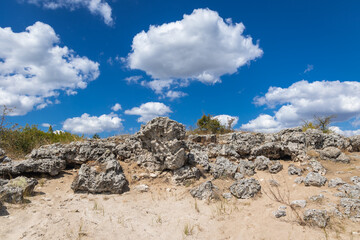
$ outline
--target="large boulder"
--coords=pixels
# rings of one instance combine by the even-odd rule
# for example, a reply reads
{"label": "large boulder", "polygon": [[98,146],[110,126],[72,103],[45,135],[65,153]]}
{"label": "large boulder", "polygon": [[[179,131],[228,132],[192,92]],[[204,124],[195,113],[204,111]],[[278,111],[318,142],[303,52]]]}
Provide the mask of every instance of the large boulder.
{"label": "large boulder", "polygon": [[244,160],[240,160],[239,162],[237,171],[244,176],[253,176],[255,173],[255,165],[252,161]]}
{"label": "large boulder", "polygon": [[185,166],[184,167],[174,170],[172,179],[175,184],[183,184],[185,185],[192,182],[192,181],[197,180],[201,177],[201,173],[199,169],[195,167]]}
{"label": "large boulder", "polygon": [[330,160],[335,162],[348,163],[350,162],[350,158],[345,155],[345,153],[341,152],[342,151],[338,148],[334,147],[327,147],[322,150],[318,151],[320,152],[320,158],[326,160]]}
{"label": "large boulder", "polygon": [[24,199],[24,197],[29,196],[31,196],[35,187],[38,183],[38,181],[37,180],[33,178],[29,178],[21,176],[14,179],[1,181],[0,186],[0,202],[2,201],[10,203],[23,203]]}
{"label": "large boulder", "polygon": [[121,167],[118,161],[111,157],[103,161],[88,162],[88,163],[82,165],[77,176],[75,178],[71,186],[71,188],[75,191],[94,193],[111,193],[120,194],[124,192],[129,190],[128,183],[123,172]]}
{"label": "large boulder", "polygon": [[211,181],[207,181],[194,188],[190,190],[190,194],[195,198],[201,199],[202,200],[206,200],[215,199],[219,198],[218,189],[215,185],[213,185]]}
{"label": "large boulder", "polygon": [[238,165],[233,163],[228,159],[220,156],[221,157],[217,157],[215,163],[210,163],[210,171],[214,178],[227,177],[234,177],[238,167]]}
{"label": "large boulder", "polygon": [[47,173],[52,176],[58,175],[61,171],[65,169],[66,165],[66,161],[58,158],[52,158],[48,159],[30,159],[18,161],[12,161],[0,164],[0,175],[20,175],[24,173]]}
{"label": "large boulder", "polygon": [[294,164],[290,164],[288,167],[288,174],[291,175],[296,175],[301,176],[302,174],[302,169],[298,167],[297,168]]}
{"label": "large boulder", "polygon": [[327,178],[318,173],[314,172],[309,172],[311,173],[308,173],[304,180],[305,187],[306,186],[315,186],[319,187],[324,186],[327,181]]}
{"label": "large boulder", "polygon": [[355,135],[357,136],[351,136],[349,139],[351,148],[350,146],[350,149],[351,151],[356,152],[360,152],[360,135]]}
{"label": "large boulder", "polygon": [[261,190],[261,186],[259,182],[255,179],[253,178],[249,178],[251,179],[242,179],[238,181],[237,181],[230,186],[230,192],[236,197],[241,199],[245,199],[252,198]]}
{"label": "large boulder", "polygon": [[209,157],[205,151],[197,149],[191,149],[189,154],[188,155],[188,159],[190,164],[199,165],[206,171],[209,171],[210,169]]}
{"label": "large boulder", "polygon": [[185,126],[166,117],[158,117],[148,122],[147,124],[142,126],[140,131],[133,136],[140,141],[142,149],[146,152],[139,156],[137,160],[138,164],[146,168],[150,171],[161,171],[166,169],[175,170],[184,166],[187,159],[187,155],[185,151],[186,145],[184,140],[186,132]]}
{"label": "large boulder", "polygon": [[360,201],[359,199],[343,198],[340,201],[340,205],[343,209],[344,214],[348,216],[348,217],[352,217],[358,219],[360,219]]}

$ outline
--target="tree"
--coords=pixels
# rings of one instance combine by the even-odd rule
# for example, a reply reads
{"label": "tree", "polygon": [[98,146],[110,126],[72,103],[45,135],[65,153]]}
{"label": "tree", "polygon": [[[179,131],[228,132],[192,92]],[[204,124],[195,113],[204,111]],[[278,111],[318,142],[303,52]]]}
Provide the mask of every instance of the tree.
{"label": "tree", "polygon": [[52,126],[50,125],[48,129],[48,133],[52,133],[51,134],[54,132]]}
{"label": "tree", "polygon": [[207,115],[203,114],[203,115],[197,122],[198,130],[208,132],[210,132],[214,134],[217,133],[222,133],[225,129],[225,127],[221,125],[219,121],[216,119],[212,118],[210,114]]}
{"label": "tree", "polygon": [[95,139],[100,139],[100,137],[97,133],[93,135],[92,138]]}
{"label": "tree", "polygon": [[329,115],[331,116],[326,116],[322,117],[318,116],[314,116],[314,118],[317,123],[316,125],[317,125],[320,130],[324,132],[324,133],[329,132],[329,126],[332,120],[333,119],[337,117],[334,115]]}

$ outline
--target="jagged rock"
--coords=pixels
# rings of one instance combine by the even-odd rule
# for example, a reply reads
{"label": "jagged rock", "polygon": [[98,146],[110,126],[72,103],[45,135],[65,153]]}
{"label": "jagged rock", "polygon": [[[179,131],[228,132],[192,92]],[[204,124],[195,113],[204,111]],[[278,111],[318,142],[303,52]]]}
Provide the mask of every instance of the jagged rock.
{"label": "jagged rock", "polygon": [[350,158],[345,155],[345,154],[341,152],[341,150],[335,147],[327,147],[322,150],[318,151],[320,152],[320,158],[326,160],[330,160],[336,162],[348,163],[350,162]]}
{"label": "jagged rock", "polygon": [[314,202],[319,201],[323,199],[324,199],[324,195],[322,194],[318,194],[320,195],[314,195],[308,198],[310,199],[310,200]]}
{"label": "jagged rock", "polygon": [[116,159],[109,159],[102,162],[96,162],[84,164],[81,167],[78,174],[75,178],[71,186],[74,191],[81,191],[93,193],[113,193],[120,194],[124,192],[129,190],[127,181],[121,167],[119,163]]}
{"label": "jagged rock", "polygon": [[327,171],[322,165],[321,163],[313,159],[314,160],[310,160],[308,170],[309,171],[318,173],[322,175],[325,175]]}
{"label": "jagged rock", "polygon": [[245,176],[242,174],[238,172],[236,174],[235,172],[234,178],[235,180],[239,180],[244,178]]}
{"label": "jagged rock", "polygon": [[316,129],[307,129],[305,133],[305,136],[306,146],[309,147],[316,149],[320,149],[323,147],[324,141],[323,135],[324,135],[321,130]]}
{"label": "jagged rock", "polygon": [[288,168],[288,174],[291,175],[296,175],[301,176],[302,174],[302,169],[297,167],[293,164],[290,164]]}
{"label": "jagged rock", "polygon": [[24,200],[24,196],[29,196],[33,194],[33,191],[38,182],[36,179],[21,176],[16,178],[5,182],[3,181],[1,186],[0,187],[0,201],[2,201],[10,203],[22,203]]}
{"label": "jagged rock", "polygon": [[174,171],[172,179],[174,183],[179,184],[185,184],[193,180],[197,180],[200,178],[201,174],[200,170],[197,168],[195,167],[185,166],[183,167],[178,169]]}
{"label": "jagged rock", "polygon": [[345,194],[346,197],[356,199],[360,199],[360,186],[358,185],[353,185],[345,183],[346,184],[341,185],[338,189],[340,191]]}
{"label": "jagged rock", "polygon": [[348,139],[350,140],[351,151],[356,152],[360,152],[360,135],[356,135],[358,136],[352,136]]}
{"label": "jagged rock", "polygon": [[305,200],[295,200],[290,203],[292,205],[290,206],[296,207],[305,208],[307,204],[307,201]]}
{"label": "jagged rock", "polygon": [[330,219],[330,218],[328,215],[326,210],[309,209],[304,212],[304,221],[313,226],[317,226],[321,228],[325,228],[327,225]]}
{"label": "jagged rock", "polygon": [[251,155],[256,156],[263,156],[267,157],[271,159],[280,159],[286,157],[283,146],[280,143],[276,142],[268,142],[256,147],[254,147],[251,152]]}
{"label": "jagged rock", "polygon": [[299,184],[303,183],[305,178],[303,177],[298,177],[293,181],[297,184]]}
{"label": "jagged rock", "polygon": [[237,170],[238,172],[244,176],[253,176],[255,173],[255,166],[253,162],[252,161],[244,160],[240,160]]}
{"label": "jagged rock", "polygon": [[226,144],[222,145],[218,153],[216,154],[219,156],[231,157],[235,158],[235,159],[240,157],[240,156],[236,151],[236,147],[234,145],[230,144]]}
{"label": "jagged rock", "polygon": [[218,189],[215,185],[213,185],[211,181],[207,181],[194,188],[190,190],[190,194],[195,198],[201,199],[202,200],[206,200],[215,199],[219,198],[219,194],[217,193]]}
{"label": "jagged rock", "polygon": [[309,172],[311,173],[308,173],[304,180],[305,187],[306,186],[316,186],[321,187],[319,186],[324,186],[327,181],[327,178],[318,173],[314,172]]}
{"label": "jagged rock", "polygon": [[196,149],[191,149],[190,153],[189,154],[189,163],[194,164],[198,164],[206,171],[210,171],[210,165],[208,156],[206,152]]}
{"label": "jagged rock", "polygon": [[238,165],[237,165],[233,163],[228,159],[220,156],[221,157],[217,157],[216,160],[215,164],[211,163],[210,165],[211,167],[210,171],[214,178],[225,177],[234,177],[235,172],[237,171]]}
{"label": "jagged rock", "polygon": [[184,140],[186,132],[184,125],[165,117],[158,117],[148,122],[146,125],[142,125],[140,131],[133,136],[140,141],[142,149],[148,151],[136,159],[138,164],[146,168],[150,171],[161,171],[166,169],[175,170],[184,166],[187,159],[187,155],[185,152],[186,145]]}
{"label": "jagged rock", "polygon": [[228,139],[227,143],[231,143],[235,145],[236,151],[240,156],[241,157],[246,157],[250,155],[253,148],[259,146],[265,142],[265,135],[261,133],[240,132],[235,132],[237,133],[232,133],[227,135]]}
{"label": "jagged rock", "polygon": [[39,160],[30,159],[19,161],[13,161],[5,163],[0,164],[0,175],[2,174],[19,175],[25,173],[47,173],[51,175],[52,176],[58,175],[61,171],[65,169],[66,165],[66,161],[64,160],[53,158],[55,159],[37,159]]}
{"label": "jagged rock", "polygon": [[346,149],[350,146],[350,142],[349,139],[348,139],[343,136],[336,133],[329,133],[327,134],[323,134],[323,141],[324,139],[323,146],[321,147],[325,148],[330,147],[335,147],[341,149]]}
{"label": "jagged rock", "polygon": [[360,177],[358,176],[354,176],[349,179],[355,184],[359,185],[360,183]]}
{"label": "jagged rock", "polygon": [[148,192],[149,190],[149,186],[145,184],[140,184],[135,186],[134,185],[133,190],[134,190],[138,192]]}
{"label": "jagged rock", "polygon": [[328,187],[332,188],[339,187],[337,186],[342,185],[346,183],[340,178],[337,178],[329,180],[328,185]]}
{"label": "jagged rock", "polygon": [[4,150],[0,148],[0,164],[3,163],[7,163],[12,161],[10,158],[5,155],[5,151]]}
{"label": "jagged rock", "polygon": [[270,162],[269,158],[268,158],[264,156],[257,156],[254,162],[254,163],[256,170],[264,171],[268,169],[268,164],[269,166]]}
{"label": "jagged rock", "polygon": [[278,210],[274,212],[274,216],[277,218],[283,217],[286,216],[286,211],[282,209],[278,209]]}
{"label": "jagged rock", "polygon": [[210,134],[212,135],[190,135],[188,136],[188,140],[196,143],[203,143],[201,144],[210,143],[215,143],[217,142],[217,138],[215,134]]}
{"label": "jagged rock", "polygon": [[302,162],[309,161],[310,159],[310,157],[305,153],[303,152],[301,153],[291,159],[295,162]]}
{"label": "jagged rock", "polygon": [[273,174],[275,174],[279,172],[283,169],[283,165],[279,162],[281,161],[277,161],[277,160],[275,161],[271,161],[268,166],[269,168],[269,172]]}
{"label": "jagged rock", "polygon": [[340,205],[343,209],[344,207],[344,214],[350,217],[356,218],[360,218],[360,201],[359,199],[343,198],[340,201]]}
{"label": "jagged rock", "polygon": [[246,199],[254,197],[261,189],[261,186],[257,180],[253,178],[249,179],[244,179],[237,181],[230,186],[230,191],[235,197],[243,199]]}

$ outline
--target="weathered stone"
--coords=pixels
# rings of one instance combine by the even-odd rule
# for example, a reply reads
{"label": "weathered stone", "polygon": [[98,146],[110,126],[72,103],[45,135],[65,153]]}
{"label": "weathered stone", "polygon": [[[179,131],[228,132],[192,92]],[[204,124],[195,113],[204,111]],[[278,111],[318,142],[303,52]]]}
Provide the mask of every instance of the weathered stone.
{"label": "weathered stone", "polygon": [[197,168],[195,167],[185,166],[183,167],[178,169],[174,171],[172,179],[174,183],[179,184],[186,184],[190,181],[197,180],[200,178],[201,174],[200,170]]}
{"label": "weathered stone", "polygon": [[306,186],[318,186],[316,187],[324,186],[327,181],[327,178],[318,173],[314,172],[309,172],[311,173],[308,173],[304,180],[305,187]]}
{"label": "weathered stone", "polygon": [[219,194],[217,193],[218,189],[217,187],[213,185],[211,181],[207,181],[194,188],[190,190],[190,194],[195,198],[197,198],[203,200],[217,199],[219,198]]}
{"label": "weathered stone", "polygon": [[283,169],[283,165],[279,162],[281,161],[277,161],[278,160],[274,161],[270,161],[269,166],[268,164],[269,168],[269,172],[273,174],[275,174],[279,172]]}
{"label": "weathered stone", "polygon": [[249,179],[244,179],[237,181],[230,186],[230,191],[235,197],[243,199],[253,198],[261,189],[261,186],[257,180],[253,178]]}
{"label": "weathered stone", "polygon": [[190,164],[197,164],[201,166],[205,171],[210,171],[210,165],[208,156],[206,152],[196,149],[191,149],[188,159]]}
{"label": "weathered stone", "polygon": [[236,180],[240,180],[244,178],[245,176],[242,174],[238,172],[236,174],[235,172],[234,179]]}
{"label": "weathered stone", "polygon": [[360,183],[360,177],[358,176],[354,176],[349,179],[355,184],[359,185]]}
{"label": "weathered stone", "polygon": [[196,143],[200,143],[204,144],[209,143],[215,143],[217,142],[217,138],[215,134],[210,134],[212,135],[190,135],[188,136],[188,140]]}
{"label": "weathered stone", "polygon": [[352,136],[348,139],[350,140],[351,151],[356,152],[360,152],[360,135],[355,135],[357,136]]}
{"label": "weathered stone", "polygon": [[256,156],[263,156],[267,157],[271,159],[280,159],[288,156],[284,153],[284,149],[282,145],[280,143],[276,142],[268,142],[256,147],[254,147],[251,152],[251,155]]}
{"label": "weathered stone", "polygon": [[257,156],[254,162],[254,163],[256,170],[264,171],[268,169],[268,166],[270,162],[269,158],[268,158],[264,156]]}
{"label": "weathered stone", "polygon": [[32,195],[35,187],[38,183],[38,181],[37,180],[33,178],[29,178],[21,176],[11,180],[7,181],[7,183],[0,186],[0,201],[2,201],[10,203],[21,203],[24,201],[24,197]]}
{"label": "weathered stone", "polygon": [[72,183],[71,188],[75,191],[81,191],[93,193],[113,193],[120,194],[124,192],[129,190],[127,181],[120,165],[118,161],[114,159],[109,159],[103,162],[98,162],[83,164],[80,169],[78,174]]}
{"label": "weathered stone", "polygon": [[280,218],[286,216],[286,211],[281,209],[278,209],[278,210],[274,212],[274,216],[277,218]]}
{"label": "weathered stone", "polygon": [[253,176],[255,173],[255,166],[253,162],[252,161],[244,160],[240,160],[238,166],[237,171],[244,176]]}
{"label": "weathered stone", "polygon": [[134,190],[138,192],[148,192],[149,190],[149,186],[145,184],[140,184],[135,186],[134,185],[133,190]]}
{"label": "weathered stone", "polygon": [[325,228],[327,225],[330,219],[330,218],[328,215],[326,210],[309,209],[304,212],[304,221],[309,224],[313,226],[317,226],[321,228]]}
{"label": "weathered stone", "polygon": [[293,181],[297,184],[299,184],[303,183],[305,178],[303,177],[298,177]]}
{"label": "weathered stone", "polygon": [[291,175],[296,175],[301,176],[302,174],[302,169],[297,167],[293,164],[290,164],[288,168],[288,174]]}
{"label": "weathered stone", "polygon": [[330,160],[336,162],[348,163],[350,162],[350,158],[345,155],[345,154],[341,152],[341,150],[335,147],[327,147],[322,150],[318,151],[320,152],[320,158],[326,160]]}
{"label": "weathered stone", "polygon": [[66,161],[64,160],[53,158],[55,159],[37,159],[39,160],[30,159],[19,161],[13,161],[1,164],[0,165],[0,175],[5,174],[15,175],[19,175],[25,173],[47,173],[51,175],[52,176],[58,175],[61,171],[65,169],[66,165]]}
{"label": "weathered stone", "polygon": [[360,217],[360,201],[359,199],[343,198],[340,201],[340,205],[344,210],[344,214],[350,217],[356,218],[359,219]]}
{"label": "weathered stone", "polygon": [[306,200],[295,200],[290,203],[292,207],[293,206],[294,207],[305,208],[307,204]]}
{"label": "weathered stone", "polygon": [[322,165],[321,163],[313,159],[314,160],[310,160],[308,170],[309,171],[318,173],[322,175],[325,175],[327,171]]}
{"label": "weathered stone", "polygon": [[346,183],[340,178],[335,178],[330,180],[329,179],[328,186],[328,187],[332,188],[339,187],[337,186],[342,185]]}
{"label": "weathered stone", "polygon": [[320,195],[314,195],[308,198],[310,199],[310,200],[314,202],[321,201],[323,198],[324,200],[324,195],[322,194],[318,194]]}
{"label": "weathered stone", "polygon": [[232,194],[229,192],[225,193],[222,194],[222,195],[224,199],[231,199],[232,198]]}
{"label": "weathered stone", "polygon": [[230,161],[230,160],[224,157],[217,157],[216,160],[215,164],[211,163],[210,165],[211,167],[210,171],[214,178],[225,177],[234,177],[234,175],[237,170],[238,166]]}
{"label": "weathered stone", "polygon": [[345,183],[346,184],[341,185],[338,189],[340,191],[345,194],[346,197],[356,199],[360,199],[360,186],[358,185],[353,185]]}

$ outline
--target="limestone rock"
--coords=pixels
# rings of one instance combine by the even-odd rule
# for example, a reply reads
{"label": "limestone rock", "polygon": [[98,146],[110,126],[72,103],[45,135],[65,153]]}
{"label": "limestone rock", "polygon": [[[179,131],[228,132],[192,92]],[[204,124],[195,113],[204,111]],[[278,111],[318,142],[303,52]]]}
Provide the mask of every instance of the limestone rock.
{"label": "limestone rock", "polygon": [[314,160],[310,160],[308,169],[309,171],[318,173],[322,175],[325,175],[327,171],[320,162],[317,161],[313,159]]}
{"label": "limestone rock", "polygon": [[230,191],[235,197],[243,199],[246,199],[254,197],[261,189],[261,186],[257,180],[253,178],[249,179],[244,179],[237,181],[230,186]]}
{"label": "limestone rock", "polygon": [[355,219],[360,219],[360,201],[359,199],[343,198],[340,201],[340,205],[344,210],[344,214],[350,217],[357,218]]}
{"label": "limestone rock", "polygon": [[255,173],[255,166],[253,162],[252,161],[244,160],[240,160],[239,162],[237,171],[244,176],[253,176]]}
{"label": "limestone rock", "polygon": [[302,174],[302,169],[297,167],[293,164],[290,164],[288,168],[288,174],[291,175],[296,175],[301,176]]}
{"label": "limestone rock", "polygon": [[269,170],[269,172],[273,174],[275,174],[279,172],[283,169],[283,165],[279,162],[281,161],[279,161],[275,160],[277,161],[270,161],[269,166],[268,164]]}
{"label": "limestone rock", "polygon": [[55,176],[59,174],[61,171],[65,169],[66,165],[66,161],[56,158],[52,159],[30,159],[18,161],[13,161],[1,164],[0,165],[0,175],[3,174],[19,175],[25,173],[47,173],[51,175],[51,176]]}
{"label": "limestone rock", "polygon": [[179,184],[185,184],[193,180],[197,180],[200,178],[201,174],[200,170],[197,168],[195,167],[185,166],[183,167],[178,169],[174,171],[172,179],[174,183]]}
{"label": "limestone rock", "polygon": [[217,194],[218,189],[217,187],[213,185],[211,181],[207,181],[194,188],[190,190],[190,194],[195,198],[201,199],[202,200],[206,200],[215,199],[219,198],[218,192]]}
{"label": "limestone rock", "polygon": [[307,204],[307,201],[305,200],[295,200],[290,203],[292,207],[293,206],[294,207],[305,208]]}
{"label": "limestone rock", "polygon": [[33,191],[38,182],[37,180],[33,178],[29,178],[21,176],[14,179],[12,179],[8,181],[3,181],[1,186],[0,187],[0,201],[2,201],[10,203],[22,203],[24,200],[24,196],[29,196],[33,194]]}
{"label": "limestone rock", "polygon": [[339,187],[337,186],[342,185],[346,183],[340,178],[335,178],[330,180],[329,179],[328,186],[328,187],[332,188]]}
{"label": "limestone rock", "polygon": [[341,152],[341,150],[335,147],[327,147],[320,151],[320,155],[321,159],[334,161],[335,162],[349,163],[350,162],[350,158],[345,155],[345,154]]}
{"label": "limestone rock", "polygon": [[119,163],[116,159],[109,159],[103,162],[98,162],[83,164],[80,169],[78,174],[72,183],[71,187],[75,192],[80,191],[92,193],[113,193],[120,194],[124,192],[129,190],[127,181],[121,167]]}
{"label": "limestone rock", "polygon": [[201,150],[195,149],[191,149],[188,159],[189,159],[189,163],[193,164],[197,164],[201,166],[205,171],[210,171],[210,165],[208,156],[206,152]]}
{"label": "limestone rock", "polygon": [[318,173],[314,172],[309,172],[311,173],[308,173],[304,180],[305,187],[306,186],[315,186],[319,187],[324,186],[327,181],[326,177],[325,177]]}
{"label": "limestone rock", "polygon": [[340,191],[345,194],[346,197],[356,199],[360,199],[360,186],[358,185],[353,185],[345,183],[346,184],[341,185],[338,189]]}
{"label": "limestone rock", "polygon": [[269,158],[268,158],[264,156],[257,156],[254,162],[254,163],[256,170],[258,170],[263,171],[268,169],[268,166],[270,162]]}
{"label": "limestone rock", "polygon": [[326,210],[309,209],[304,212],[304,221],[313,226],[317,226],[321,228],[325,228],[327,225],[330,219],[330,218],[328,215]]}
{"label": "limestone rock", "polygon": [[140,184],[135,186],[134,185],[133,190],[134,190],[138,192],[148,192],[149,190],[149,186],[145,184]]}
{"label": "limestone rock", "polygon": [[237,170],[238,166],[230,161],[229,159],[219,156],[221,157],[217,157],[216,160],[215,164],[211,163],[210,165],[211,167],[210,171],[214,178],[225,177],[234,177],[234,175]]}

